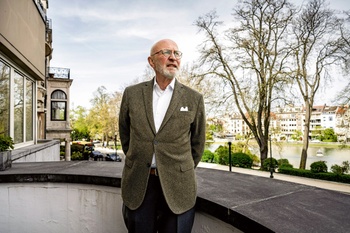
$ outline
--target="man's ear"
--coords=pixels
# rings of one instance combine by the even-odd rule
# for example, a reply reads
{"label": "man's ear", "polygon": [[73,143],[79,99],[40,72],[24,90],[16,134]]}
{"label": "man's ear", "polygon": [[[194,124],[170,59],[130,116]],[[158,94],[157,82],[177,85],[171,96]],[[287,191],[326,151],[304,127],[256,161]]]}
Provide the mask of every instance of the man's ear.
{"label": "man's ear", "polygon": [[155,67],[154,63],[151,57],[148,57],[148,61],[150,66],[153,68]]}

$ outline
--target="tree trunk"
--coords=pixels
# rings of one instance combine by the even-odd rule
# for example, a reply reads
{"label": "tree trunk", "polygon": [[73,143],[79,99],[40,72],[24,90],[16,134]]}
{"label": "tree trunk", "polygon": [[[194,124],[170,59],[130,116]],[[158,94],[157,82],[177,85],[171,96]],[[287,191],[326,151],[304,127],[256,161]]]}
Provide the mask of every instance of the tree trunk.
{"label": "tree trunk", "polygon": [[262,143],[260,147],[260,153],[261,165],[261,169],[263,166],[264,162],[267,157],[268,153],[268,146],[267,139],[266,141],[263,137],[261,140],[262,140]]}
{"label": "tree trunk", "polygon": [[310,104],[307,100],[306,103],[306,109],[305,116],[304,129],[303,140],[303,144],[299,169],[306,169],[307,153],[308,148],[309,144],[309,140],[310,124],[311,115],[312,107],[311,109],[312,104]]}

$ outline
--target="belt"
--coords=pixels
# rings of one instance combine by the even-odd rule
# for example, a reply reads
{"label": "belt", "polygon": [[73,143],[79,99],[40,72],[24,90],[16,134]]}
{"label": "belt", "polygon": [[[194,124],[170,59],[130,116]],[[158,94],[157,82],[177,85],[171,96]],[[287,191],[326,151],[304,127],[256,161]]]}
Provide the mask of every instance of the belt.
{"label": "belt", "polygon": [[150,174],[153,175],[158,176],[158,173],[156,168],[151,168],[150,170]]}

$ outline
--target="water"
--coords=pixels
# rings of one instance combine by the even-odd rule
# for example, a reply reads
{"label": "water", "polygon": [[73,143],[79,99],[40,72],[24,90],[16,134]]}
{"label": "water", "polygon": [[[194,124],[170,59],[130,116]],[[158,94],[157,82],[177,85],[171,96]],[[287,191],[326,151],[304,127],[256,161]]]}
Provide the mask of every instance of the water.
{"label": "water", "polygon": [[[332,148],[325,146],[318,146],[317,144],[311,143],[308,149],[308,154],[306,166],[306,169],[310,169],[310,164],[317,161],[325,161],[327,165],[329,172],[332,165],[336,164],[341,166],[343,161],[350,161],[350,148],[341,149],[337,148]],[[279,147],[273,144],[272,149],[272,157],[276,159],[288,159],[289,163],[293,165],[294,168],[299,168],[302,148],[302,145],[290,144],[281,144]],[[226,144],[223,142],[221,143],[216,143],[211,145],[208,149],[214,152],[218,146]],[[256,147],[251,147],[250,150],[260,158],[259,149]],[[321,151],[324,156],[317,156],[317,151]],[[270,157],[270,150],[268,153],[268,157]]]}
{"label": "water", "polygon": [[[310,164],[317,161],[325,161],[329,171],[331,166],[336,164],[341,166],[343,161],[350,161],[350,148],[343,149],[323,147],[323,146],[312,145],[308,149],[308,154],[306,166],[306,169],[310,169]],[[302,148],[302,145],[289,145],[283,144],[282,147],[272,145],[272,157],[279,159],[283,158],[288,159],[290,164],[292,164],[294,168],[299,168],[300,161]],[[318,151],[322,152],[323,156],[317,156]]]}

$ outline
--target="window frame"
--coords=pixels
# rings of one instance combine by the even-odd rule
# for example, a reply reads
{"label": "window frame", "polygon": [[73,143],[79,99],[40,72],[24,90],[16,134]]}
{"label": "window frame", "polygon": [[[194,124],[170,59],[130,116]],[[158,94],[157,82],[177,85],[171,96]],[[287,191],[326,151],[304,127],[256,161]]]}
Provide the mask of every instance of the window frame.
{"label": "window frame", "polygon": [[[67,119],[67,94],[63,91],[59,89],[57,89],[52,92],[50,98],[51,96],[50,111],[50,120],[53,121],[60,121],[60,122],[68,120]],[[55,111],[53,110],[58,108],[54,108],[54,106],[53,105],[57,103],[58,104],[64,104],[63,113],[63,119],[59,118],[55,118],[56,114],[54,114],[56,110]],[[51,98],[57,93],[62,93],[64,94],[64,98]]]}
{"label": "window frame", "polygon": [[[7,56],[0,52],[0,62],[9,68],[9,81],[10,85],[9,90],[9,121],[8,132],[5,132],[5,134],[10,136],[15,142],[15,146],[20,145],[33,144],[36,140],[36,122],[37,118],[36,113],[36,106],[37,85],[36,80],[27,73],[19,66],[17,65],[9,58]],[[18,138],[18,135],[16,135],[14,113],[15,115],[15,110],[14,106],[15,102],[14,100],[15,96],[14,81],[16,74],[22,77],[23,81],[23,110],[22,125],[23,129],[22,135],[20,140],[15,141],[15,138]],[[31,128],[30,137],[28,137],[29,132],[27,132],[27,116],[28,112],[26,108],[27,108],[28,103],[31,107],[30,116],[32,122],[28,123],[31,124]],[[32,83],[31,88],[31,105],[27,101],[27,82]]]}

